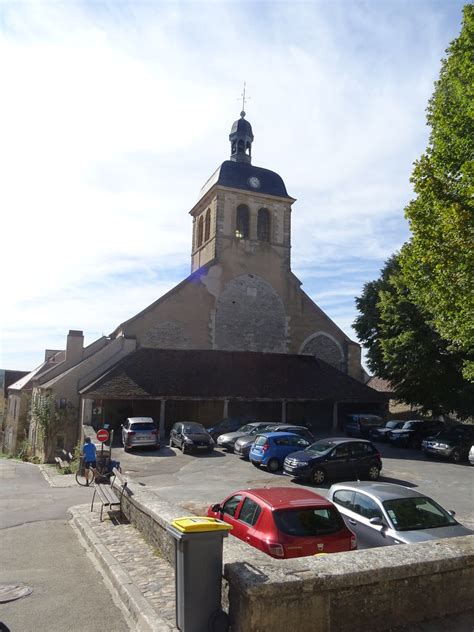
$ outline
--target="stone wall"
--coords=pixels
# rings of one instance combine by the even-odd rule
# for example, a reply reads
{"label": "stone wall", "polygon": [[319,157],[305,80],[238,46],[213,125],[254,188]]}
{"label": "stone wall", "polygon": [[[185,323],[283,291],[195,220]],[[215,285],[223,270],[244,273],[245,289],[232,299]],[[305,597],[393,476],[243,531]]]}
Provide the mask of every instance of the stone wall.
{"label": "stone wall", "polygon": [[[233,632],[286,632],[290,629],[300,632],[363,632],[370,630],[383,631],[397,625],[407,625],[469,610],[474,602],[474,536],[454,538],[408,546],[398,546],[290,560],[275,560],[229,536],[224,542],[224,591],[223,606],[228,609]],[[166,524],[185,513],[180,507],[163,501],[154,493],[131,483],[129,493],[123,497],[122,508],[132,524],[140,530],[147,541],[161,553],[170,563],[174,564],[174,542],[166,531]]]}

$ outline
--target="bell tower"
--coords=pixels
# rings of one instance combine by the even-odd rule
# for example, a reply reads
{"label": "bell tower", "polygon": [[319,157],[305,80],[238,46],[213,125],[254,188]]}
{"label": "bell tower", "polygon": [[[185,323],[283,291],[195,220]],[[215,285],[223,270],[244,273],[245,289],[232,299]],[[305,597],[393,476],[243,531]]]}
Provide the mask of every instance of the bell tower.
{"label": "bell tower", "polygon": [[258,274],[260,269],[275,266],[290,270],[290,234],[291,206],[295,199],[289,196],[282,178],[275,172],[252,165],[252,145],[254,136],[251,124],[246,118],[246,113],[242,110],[239,118],[232,125],[229,137],[231,147],[230,159],[223,162],[201,189],[199,200],[190,213],[193,217],[192,272],[213,261],[234,266],[242,270],[254,271]]}

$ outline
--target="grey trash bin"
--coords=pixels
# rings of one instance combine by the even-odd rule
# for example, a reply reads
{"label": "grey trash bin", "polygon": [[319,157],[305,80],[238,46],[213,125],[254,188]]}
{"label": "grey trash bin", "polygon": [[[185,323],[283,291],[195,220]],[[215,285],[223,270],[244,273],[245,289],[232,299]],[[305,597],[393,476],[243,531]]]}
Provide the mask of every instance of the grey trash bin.
{"label": "grey trash bin", "polygon": [[215,518],[194,516],[180,518],[167,525],[167,530],[175,539],[175,575],[176,597],[176,622],[178,629],[184,632],[223,632],[228,629],[227,617],[221,610],[222,555],[223,549],[223,540],[232,528],[229,524]]}

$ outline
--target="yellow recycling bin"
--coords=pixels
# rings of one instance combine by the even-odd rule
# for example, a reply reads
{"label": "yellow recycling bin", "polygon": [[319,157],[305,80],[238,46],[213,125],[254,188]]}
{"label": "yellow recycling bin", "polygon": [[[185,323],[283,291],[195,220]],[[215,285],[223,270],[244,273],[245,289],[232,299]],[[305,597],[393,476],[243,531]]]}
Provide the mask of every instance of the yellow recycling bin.
{"label": "yellow recycling bin", "polygon": [[175,576],[176,598],[176,622],[178,629],[184,632],[225,632],[229,629],[228,617],[221,609],[222,560],[223,540],[232,528],[229,524],[215,518],[191,516],[179,518],[167,525],[167,530],[175,540]]}

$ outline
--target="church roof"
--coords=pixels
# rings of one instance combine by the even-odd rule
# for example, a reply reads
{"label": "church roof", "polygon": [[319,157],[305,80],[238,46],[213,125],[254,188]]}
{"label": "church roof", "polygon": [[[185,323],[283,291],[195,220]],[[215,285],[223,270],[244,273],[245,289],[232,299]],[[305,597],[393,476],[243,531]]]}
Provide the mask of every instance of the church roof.
{"label": "church roof", "polygon": [[[291,198],[288,194],[282,178],[275,172],[244,162],[236,162],[231,160],[227,160],[222,163],[208,180],[202,188],[200,194],[200,198],[211,189],[214,185],[218,185],[233,188],[242,189],[256,193],[262,193],[280,197]],[[259,182],[258,188],[250,184],[252,178],[257,178]],[[252,180],[254,184],[257,182]]]}
{"label": "church roof", "polygon": [[81,390],[82,394],[99,399],[113,399],[171,397],[208,399],[230,397],[249,399],[325,400],[367,403],[385,402],[387,396],[372,389],[313,356],[265,353],[206,350],[184,350],[140,348],[124,358],[102,377]]}

